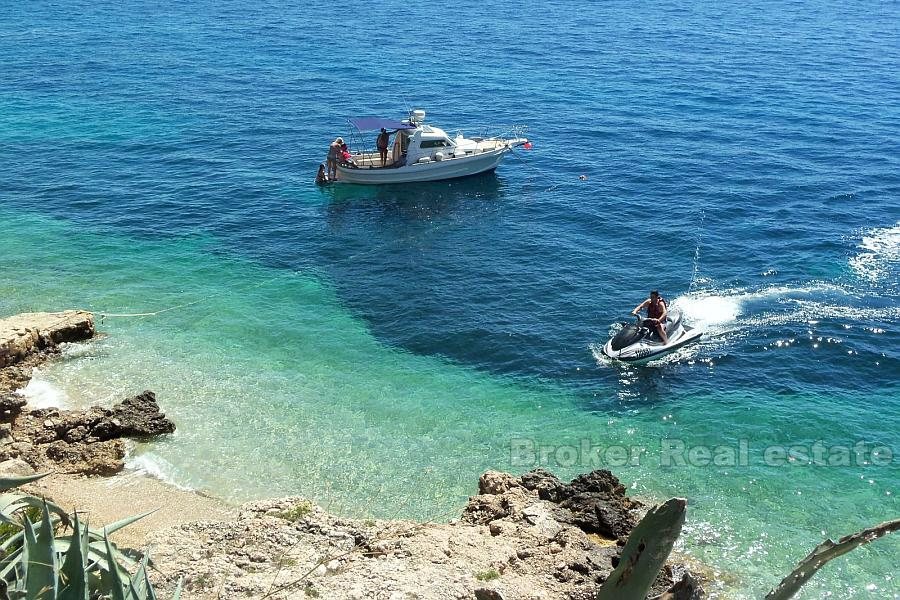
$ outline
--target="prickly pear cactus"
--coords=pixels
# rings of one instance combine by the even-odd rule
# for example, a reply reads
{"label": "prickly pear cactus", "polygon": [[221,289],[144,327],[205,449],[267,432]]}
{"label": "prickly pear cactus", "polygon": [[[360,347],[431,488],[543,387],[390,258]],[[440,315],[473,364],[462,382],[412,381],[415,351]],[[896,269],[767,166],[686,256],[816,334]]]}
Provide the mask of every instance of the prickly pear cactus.
{"label": "prickly pear cactus", "polygon": [[651,509],[632,531],[624,548],[618,565],[598,592],[597,600],[644,600],[657,576],[664,565],[682,529],[685,519],[686,499],[674,498]]}

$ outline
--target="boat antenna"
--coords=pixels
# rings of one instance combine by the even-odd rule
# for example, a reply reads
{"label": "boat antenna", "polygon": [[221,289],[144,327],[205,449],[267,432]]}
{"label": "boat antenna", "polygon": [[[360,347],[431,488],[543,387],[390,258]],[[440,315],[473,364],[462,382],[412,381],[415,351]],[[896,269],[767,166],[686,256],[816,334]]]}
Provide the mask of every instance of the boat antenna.
{"label": "boat antenna", "polygon": [[407,102],[405,97],[403,97],[402,100],[406,108],[407,117],[412,118],[412,110],[408,102]]}

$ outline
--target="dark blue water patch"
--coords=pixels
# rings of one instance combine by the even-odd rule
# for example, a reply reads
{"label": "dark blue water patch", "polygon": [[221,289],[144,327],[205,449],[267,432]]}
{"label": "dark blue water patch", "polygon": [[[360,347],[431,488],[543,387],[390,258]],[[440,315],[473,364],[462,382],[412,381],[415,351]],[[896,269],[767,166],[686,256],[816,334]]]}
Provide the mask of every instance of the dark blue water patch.
{"label": "dark blue water patch", "polygon": [[[435,8],[404,7],[404,15],[421,28],[395,37],[375,34],[397,21],[393,9],[382,5],[348,23],[302,7],[252,7],[227,3],[142,10],[106,3],[75,12],[50,5],[41,24],[25,11],[0,26],[9,69],[0,74],[4,104],[1,196],[4,204],[80,221],[114,233],[149,239],[207,234],[219,241],[215,252],[244,257],[286,270],[309,270],[329,280],[344,304],[387,344],[507,375],[564,383],[587,394],[621,392],[620,372],[597,364],[588,346],[605,340],[611,324],[656,286],[673,299],[692,288],[695,276],[714,283],[719,292],[780,286],[790,290],[825,281],[861,291],[847,306],[867,310],[886,284],[853,277],[846,264],[858,250],[854,231],[891,226],[900,218],[897,47],[896,6],[868,10],[821,1],[813,12],[792,4],[773,12],[742,5],[633,7],[618,3],[585,6],[576,12],[559,2],[523,16],[511,7],[492,7],[490,18],[474,19],[465,5]],[[400,116],[408,103],[424,106],[436,123],[471,133],[493,124],[527,123],[537,148],[509,158],[495,174],[449,183],[381,188],[315,188],[310,181],[330,139],[346,132],[344,117],[361,114]],[[860,354],[847,359],[835,352],[761,351],[775,335],[762,324],[699,354],[716,364],[666,366],[666,393],[674,396],[700,384],[727,388],[758,384],[802,389],[822,365],[842,372],[833,385],[847,389],[883,377],[866,366],[877,343],[860,332]],[[774,299],[766,299],[754,314],[787,310]],[[448,43],[469,35],[491,46]],[[456,23],[456,38],[447,35],[446,22]]]}

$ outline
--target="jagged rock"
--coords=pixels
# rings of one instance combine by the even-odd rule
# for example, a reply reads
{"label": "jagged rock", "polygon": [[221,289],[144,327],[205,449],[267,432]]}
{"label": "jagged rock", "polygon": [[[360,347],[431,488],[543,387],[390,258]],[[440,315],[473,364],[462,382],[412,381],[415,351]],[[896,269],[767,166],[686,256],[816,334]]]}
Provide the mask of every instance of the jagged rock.
{"label": "jagged rock", "polygon": [[504,600],[504,596],[497,590],[492,588],[481,587],[483,588],[476,588],[474,592],[476,600]]}
{"label": "jagged rock", "polygon": [[704,590],[696,578],[685,568],[681,573],[681,577],[667,590],[663,594],[658,597],[658,600],[702,600],[705,594]]}
{"label": "jagged rock", "polygon": [[511,508],[507,499],[498,495],[480,495],[471,498],[463,510],[462,519],[465,523],[487,525],[492,521],[506,517],[511,514]]}
{"label": "jagged rock", "polygon": [[[581,476],[566,484],[544,469],[536,469],[517,478],[507,474],[487,472],[479,480],[481,495],[471,498],[462,515],[463,520],[469,523],[484,524],[517,514],[536,527],[540,535],[551,538],[556,534],[559,523],[573,525],[586,532],[614,539],[624,539],[636,524],[631,511],[642,506],[625,495],[625,488],[611,472],[601,469]],[[511,498],[525,498],[526,502],[514,503]],[[545,505],[534,502],[535,494]],[[532,500],[528,501],[524,494],[532,493]]]}
{"label": "jagged rock", "polygon": [[85,426],[79,425],[70,429],[64,433],[63,438],[67,443],[74,443],[84,441],[88,437],[89,429]]}
{"label": "jagged rock", "polygon": [[539,498],[555,503],[560,501],[563,497],[564,490],[566,485],[551,473],[543,469],[539,468],[522,475],[520,478],[521,485],[527,489],[537,492]]}
{"label": "jagged rock", "polygon": [[537,492],[539,497],[557,505],[552,510],[554,518],[561,523],[567,523],[577,526],[587,533],[595,533],[606,537],[619,538],[626,537],[636,523],[631,511],[641,505],[625,496],[625,488],[613,474],[606,470],[596,470],[590,473],[581,475],[567,485],[547,471],[538,469],[522,476],[521,481],[523,487]]}
{"label": "jagged rock", "polygon": [[127,399],[112,408],[91,430],[91,435],[101,440],[119,437],[136,437],[151,436],[175,432],[175,424],[162,413],[157,403],[155,393],[148,390],[136,396]]}
{"label": "jagged rock", "polygon": [[37,443],[47,443],[60,439],[73,443],[81,441],[102,441],[124,437],[141,437],[174,432],[175,424],[161,412],[152,391],[146,391],[138,395],[127,399],[109,409],[94,407],[85,410],[63,411],[56,409],[41,409],[30,411],[25,418],[32,420],[33,426],[24,428],[31,430],[31,435]]}
{"label": "jagged rock", "polygon": [[66,473],[113,474],[124,468],[124,448],[123,437],[150,436],[174,431],[175,425],[161,413],[153,392],[146,391],[109,408],[93,407],[82,410],[38,409],[16,416],[14,434],[16,442],[1,447],[0,458],[21,458],[39,470],[61,470]]}
{"label": "jagged rock", "polygon": [[537,534],[542,537],[548,539],[554,539],[561,530],[562,527],[551,515],[547,508],[541,504],[537,503],[528,507],[522,511],[523,516],[527,522],[534,526]]}
{"label": "jagged rock", "polygon": [[519,486],[519,480],[514,476],[510,474],[502,472],[488,470],[479,479],[479,494],[483,495],[487,494],[492,495],[496,495],[504,493],[508,491],[513,487]]}
{"label": "jagged rock", "polygon": [[0,412],[11,412],[16,413],[20,412],[27,402],[27,399],[22,395],[14,393],[0,393]]}

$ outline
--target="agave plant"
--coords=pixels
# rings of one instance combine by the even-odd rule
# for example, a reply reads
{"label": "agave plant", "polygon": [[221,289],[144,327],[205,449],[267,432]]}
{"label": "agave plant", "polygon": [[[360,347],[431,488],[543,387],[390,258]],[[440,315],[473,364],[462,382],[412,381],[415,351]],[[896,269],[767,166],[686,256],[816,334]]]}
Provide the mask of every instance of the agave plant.
{"label": "agave plant", "polygon": [[[0,522],[19,530],[0,542],[0,600],[86,600],[99,597],[115,600],[156,600],[156,595],[148,577],[149,558],[145,555],[140,557],[119,550],[109,539],[110,534],[149,514],[145,513],[118,521],[98,531],[81,523],[77,512],[71,517],[57,505],[31,495],[7,492],[12,489],[45,476],[45,474],[16,478],[0,478]],[[29,510],[40,509],[40,521],[35,524],[27,514]],[[173,598],[177,600],[180,595],[180,582]]]}

